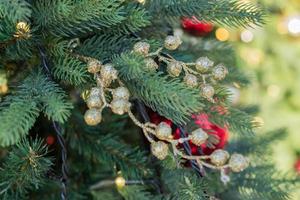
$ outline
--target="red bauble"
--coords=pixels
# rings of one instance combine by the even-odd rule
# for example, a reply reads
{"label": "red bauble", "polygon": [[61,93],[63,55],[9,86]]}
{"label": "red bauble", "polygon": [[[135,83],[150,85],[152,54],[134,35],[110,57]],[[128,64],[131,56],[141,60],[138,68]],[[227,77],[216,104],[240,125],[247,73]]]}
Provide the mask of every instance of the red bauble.
{"label": "red bauble", "polygon": [[149,109],[148,113],[150,118],[151,123],[153,123],[157,125],[161,122],[165,122],[169,125],[172,126],[173,122],[171,120],[167,119],[166,118],[161,116],[157,113]]}
{"label": "red bauble", "polygon": [[46,138],[46,143],[49,145],[53,145],[55,142],[55,137],[52,135],[48,135]]}
{"label": "red bauble", "polygon": [[197,36],[205,36],[209,34],[213,29],[213,25],[211,23],[205,22],[199,20],[195,17],[191,17],[193,18],[183,18],[181,22],[182,26],[184,30],[192,35]]}
{"label": "red bauble", "polygon": [[[218,138],[219,142],[213,146],[215,147],[213,148],[209,148],[206,143],[200,146],[202,147],[199,147],[190,142],[189,141],[190,145],[192,154],[196,155],[201,153],[206,155],[210,155],[215,149],[223,149],[227,143],[228,142],[229,134],[228,129],[225,127],[221,127],[209,121],[209,118],[207,114],[204,113],[196,115],[193,115],[192,118],[194,121],[194,123],[204,130],[210,135],[214,135]],[[151,123],[158,124],[161,122],[165,122],[171,126],[171,128],[173,124],[172,121],[165,118],[156,113],[157,112],[150,111],[149,114]],[[180,137],[180,131],[177,127],[173,132],[174,139],[179,139]]]}
{"label": "red bauble", "polygon": [[212,153],[215,149],[223,149],[227,143],[228,142],[229,134],[227,127],[221,127],[209,121],[209,118],[207,114],[201,114],[197,115],[193,115],[192,117],[197,125],[204,130],[209,134],[217,136],[219,142],[213,146],[215,146],[215,148],[210,148],[205,144],[202,145],[201,148],[204,154],[208,155]]}
{"label": "red bauble", "polygon": [[295,170],[300,176],[300,158],[299,158],[294,165]]}

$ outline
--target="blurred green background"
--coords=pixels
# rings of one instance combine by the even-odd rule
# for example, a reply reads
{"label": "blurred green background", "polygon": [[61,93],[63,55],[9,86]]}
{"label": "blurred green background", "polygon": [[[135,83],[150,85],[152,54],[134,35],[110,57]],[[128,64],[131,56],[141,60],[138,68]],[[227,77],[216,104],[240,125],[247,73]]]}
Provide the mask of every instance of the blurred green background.
{"label": "blurred green background", "polygon": [[[250,71],[254,83],[247,89],[240,92],[240,100],[247,103],[260,105],[261,110],[257,119],[264,124],[261,129],[262,132],[282,127],[287,128],[289,134],[287,138],[274,146],[274,160],[280,170],[297,173],[296,165],[298,161],[298,174],[299,176],[300,148],[300,0],[261,0],[256,2],[260,3],[269,11],[265,27],[259,28],[235,31],[230,32],[230,40],[236,41],[238,52],[240,56],[240,64]],[[300,200],[300,188],[294,198]]]}
{"label": "blurred green background", "polygon": [[[214,37],[220,41],[229,42],[235,46],[237,51],[239,66],[243,67],[245,71],[249,73],[252,83],[248,88],[232,88],[234,102],[241,103],[244,105],[259,105],[260,111],[254,119],[263,125],[257,132],[262,133],[281,128],[286,128],[288,133],[288,137],[278,143],[274,144],[274,162],[279,169],[284,172],[294,174],[300,176],[300,0],[240,0],[254,3],[258,3],[265,7],[267,11],[266,21],[264,26],[237,30],[233,28],[223,27],[218,27],[214,33]],[[293,194],[293,199],[300,200],[300,189]]]}

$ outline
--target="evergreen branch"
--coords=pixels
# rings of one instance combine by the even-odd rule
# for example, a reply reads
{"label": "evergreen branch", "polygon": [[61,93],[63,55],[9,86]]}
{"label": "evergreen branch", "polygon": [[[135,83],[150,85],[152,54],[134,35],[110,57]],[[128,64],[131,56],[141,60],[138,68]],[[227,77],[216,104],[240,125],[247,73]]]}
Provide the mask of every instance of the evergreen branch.
{"label": "evergreen branch", "polygon": [[[74,116],[73,120],[76,120],[77,126],[67,128],[68,137],[67,138],[69,142],[71,147],[75,150],[81,155],[83,155],[89,159],[95,159],[99,162],[111,166],[117,165],[126,177],[141,177],[142,175],[151,174],[151,172],[148,167],[148,159],[145,155],[145,153],[138,148],[134,148],[121,142],[121,138],[118,137],[118,134],[113,134],[114,132],[118,132],[122,131],[123,123],[118,122],[119,128],[115,131],[103,124],[101,128],[99,127],[93,128],[87,127],[82,118],[82,116]],[[104,136],[103,133],[107,133]],[[104,129],[105,127],[109,130]]]}
{"label": "evergreen branch", "polygon": [[230,26],[241,26],[243,27],[255,25],[262,25],[265,14],[260,8],[249,3],[242,3],[236,0],[220,0],[218,1],[208,0],[153,0],[148,2],[148,6],[152,14],[155,16],[157,15],[173,19],[181,17],[190,17],[195,16],[201,20],[218,23],[218,24]]}
{"label": "evergreen branch", "polygon": [[[7,97],[1,105],[0,118],[3,123],[0,124],[0,146],[7,146],[15,143],[19,141],[22,137],[26,135],[30,129],[34,124],[36,119],[38,116],[40,111],[44,110],[46,114],[49,118],[57,120],[64,123],[70,114],[71,104],[65,100],[65,96],[60,88],[56,84],[51,81],[40,72],[34,72],[28,76],[18,88],[15,94]],[[59,99],[61,101],[56,101]]]}
{"label": "evergreen branch", "polygon": [[0,184],[0,196],[4,199],[23,199],[27,194],[29,190],[33,190],[37,189],[46,183],[47,179],[45,175],[52,165],[52,159],[46,156],[48,150],[46,146],[44,145],[42,140],[22,140],[11,150],[9,154],[4,163],[3,169],[0,169],[0,180],[4,180]]}
{"label": "evergreen branch", "polygon": [[246,113],[237,109],[233,108],[228,108],[228,112],[221,115],[218,111],[206,110],[207,113],[209,113],[213,122],[223,127],[225,124],[232,131],[241,135],[249,136],[253,136],[254,135],[254,131],[253,129],[259,125],[255,123],[254,124],[252,117],[250,116]]}
{"label": "evergreen branch", "polygon": [[31,14],[31,6],[27,1],[23,0],[9,0],[11,1],[6,0],[2,1],[0,1],[0,42],[5,41],[3,42],[10,40],[13,36],[16,30],[16,24],[21,21],[25,21],[29,22]]}
{"label": "evergreen branch", "polygon": [[67,102],[65,98],[65,95],[58,93],[52,93],[42,97],[41,100],[42,101],[44,106],[43,110],[46,115],[47,115],[48,119],[62,123],[66,122],[70,115],[70,111],[73,107],[71,102]]}
{"label": "evergreen branch", "polygon": [[162,180],[164,181],[164,185],[165,185],[168,193],[170,193],[173,199],[191,200],[195,200],[204,199],[202,200],[210,199],[210,194],[208,186],[204,180],[205,179],[200,179],[196,176],[194,172],[190,170],[180,169],[176,169],[178,170],[164,170],[162,176]]}
{"label": "evergreen branch", "polygon": [[96,58],[104,62],[105,61],[110,60],[115,54],[119,54],[130,49],[130,48],[136,40],[136,39],[131,38],[127,35],[125,35],[122,33],[114,33],[100,32],[102,33],[91,37],[83,42],[83,44],[81,45],[76,49],[79,54]]}
{"label": "evergreen branch", "polygon": [[[73,2],[68,0],[60,2],[58,5],[56,1],[37,1],[36,9],[34,14],[35,18],[40,24],[38,25],[43,26],[47,25],[45,28],[51,33],[56,36],[64,37],[81,36],[92,33],[116,24],[121,22],[124,18],[120,9],[120,5],[122,1],[118,0],[96,0],[91,3],[86,0]],[[59,13],[58,15],[51,15],[51,13]],[[67,11],[63,13],[58,12]]]}
{"label": "evergreen branch", "polygon": [[[42,74],[38,72],[37,77],[34,78],[38,81],[33,88],[33,89],[37,90],[38,94],[38,99],[41,104],[42,104],[43,108],[40,110],[44,110],[45,114],[49,117],[48,118],[61,123],[64,123],[70,115],[70,111],[73,107],[71,103],[66,100],[66,96],[61,88],[55,83],[50,80]],[[30,76],[27,80],[28,85],[30,85],[29,82],[33,82],[32,81]],[[33,76],[35,75],[34,73]]]}
{"label": "evergreen branch", "polygon": [[39,113],[38,105],[34,102],[12,102],[9,107],[4,108],[0,113],[0,121],[1,119],[0,128],[0,146],[7,146],[15,143],[21,139],[21,138],[27,134],[30,129],[34,124],[37,117],[38,117]]}
{"label": "evergreen branch", "polygon": [[33,38],[28,38],[30,39],[22,40],[15,40],[17,41],[13,44],[8,46],[5,50],[6,55],[6,59],[10,60],[14,60],[18,61],[28,59],[32,57],[34,50],[34,46],[33,44],[38,42]]}
{"label": "evergreen branch", "polygon": [[266,148],[277,141],[279,141],[283,139],[287,136],[287,131],[284,129],[277,129],[279,130],[271,131],[266,133],[261,136],[258,135],[250,140],[245,140],[245,138],[239,138],[232,141],[230,143],[228,147],[228,150],[232,152],[238,152],[245,155],[245,154],[260,155],[265,154],[271,150],[270,148]]}
{"label": "evergreen branch", "polygon": [[56,40],[52,46],[50,48],[49,54],[51,55],[52,61],[52,66],[51,71],[54,77],[55,78],[66,82],[75,86],[77,86],[86,83],[89,79],[90,77],[88,73],[86,63],[83,62],[71,55],[70,56],[70,51],[67,40]]}
{"label": "evergreen branch", "polygon": [[[257,199],[274,200],[272,199],[281,200],[290,200],[290,192],[299,182],[299,178],[290,178],[286,174],[282,174],[273,169],[273,166],[269,165],[265,165],[263,166],[253,167],[248,169],[241,173],[234,176],[232,180],[234,184],[232,184],[229,190],[229,194],[224,194],[224,196],[230,195],[230,191],[239,193],[241,198],[242,199],[246,199],[253,200]],[[240,198],[232,198],[235,199],[240,199]]]}
{"label": "evergreen branch", "polygon": [[150,25],[150,17],[148,13],[147,13],[145,9],[140,8],[137,6],[133,4],[130,4],[124,8],[124,20],[123,20],[118,24],[109,27],[108,30],[104,30],[104,32],[107,31],[111,30],[114,33],[123,33],[128,34],[137,32],[141,30],[145,27],[149,25]]}
{"label": "evergreen branch", "polygon": [[87,70],[86,64],[80,61],[73,57],[65,55],[67,56],[63,57],[56,57],[54,61],[54,64],[52,68],[52,72],[55,78],[61,80],[65,81],[73,85],[77,86],[86,83],[89,77]]}
{"label": "evergreen branch", "polygon": [[129,186],[118,190],[119,192],[125,200],[153,200],[155,198],[150,192],[146,190],[145,186]]}
{"label": "evergreen branch", "polygon": [[1,1],[0,4],[0,21],[2,21],[2,18],[6,18],[10,21],[15,24],[18,21],[24,20],[28,22],[32,12],[31,10],[31,6],[27,1],[23,0],[11,0],[9,1]]}

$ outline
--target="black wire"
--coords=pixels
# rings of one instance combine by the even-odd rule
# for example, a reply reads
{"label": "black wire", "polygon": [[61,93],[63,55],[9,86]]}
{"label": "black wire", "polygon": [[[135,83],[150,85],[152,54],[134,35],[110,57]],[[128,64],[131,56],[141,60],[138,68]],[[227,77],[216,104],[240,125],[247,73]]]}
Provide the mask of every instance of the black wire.
{"label": "black wire", "polygon": [[[67,173],[67,151],[64,138],[63,139],[62,132],[62,128],[57,122],[53,121],[52,123],[53,127],[54,128],[57,135],[58,141],[61,148],[61,161],[62,159],[61,171],[62,175],[59,180],[60,180],[61,184],[61,198],[62,200],[66,200],[67,198],[67,182],[68,178]],[[38,47],[41,58],[42,64],[43,69],[47,72],[48,77],[51,79],[53,79],[51,76],[50,70],[48,66],[47,55],[46,57],[45,49],[42,47],[40,46]]]}
{"label": "black wire", "polygon": [[[150,118],[146,110],[146,107],[145,106],[141,101],[137,100],[136,102],[137,108],[144,121],[144,123],[149,122],[150,122]],[[158,192],[158,193],[162,193],[162,189],[161,184],[159,181],[160,180],[152,180],[152,183]]]}
{"label": "black wire", "polygon": [[66,200],[67,198],[67,188],[66,186],[68,177],[67,174],[67,151],[64,138],[63,139],[62,133],[62,129],[57,122],[53,121],[53,126],[56,132],[59,144],[60,144],[61,150],[61,157],[62,161],[61,170],[62,175],[60,179],[61,183],[61,198],[62,200]]}
{"label": "black wire", "polygon": [[[203,174],[200,168],[199,167],[199,166],[195,160],[190,160],[191,165],[192,167],[200,177],[203,177]],[[186,153],[186,154],[191,155],[192,155],[191,150],[191,148],[188,141],[185,141],[183,144],[184,149]],[[181,126],[176,126],[179,128],[180,132],[180,137],[182,138],[186,137],[185,134],[184,128]]]}

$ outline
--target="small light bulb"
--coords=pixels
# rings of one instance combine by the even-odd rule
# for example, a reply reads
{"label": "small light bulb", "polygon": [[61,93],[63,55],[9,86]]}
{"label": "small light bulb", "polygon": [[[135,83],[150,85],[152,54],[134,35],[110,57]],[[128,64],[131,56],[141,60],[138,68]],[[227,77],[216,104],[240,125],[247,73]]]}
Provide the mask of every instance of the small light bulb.
{"label": "small light bulb", "polygon": [[121,189],[122,188],[126,185],[126,181],[122,176],[118,176],[115,180],[115,183],[117,187]]}
{"label": "small light bulb", "polygon": [[144,4],[146,0],[135,0],[139,3]]}

